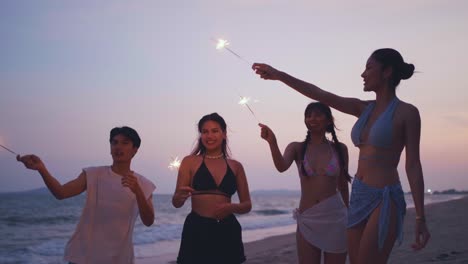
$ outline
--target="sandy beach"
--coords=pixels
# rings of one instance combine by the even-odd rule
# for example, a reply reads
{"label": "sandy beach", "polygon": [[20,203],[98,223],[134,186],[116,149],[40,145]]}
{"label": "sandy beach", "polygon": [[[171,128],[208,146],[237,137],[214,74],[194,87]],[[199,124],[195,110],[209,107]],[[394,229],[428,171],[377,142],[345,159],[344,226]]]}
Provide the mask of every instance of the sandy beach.
{"label": "sandy beach", "polygon": [[[414,240],[414,235],[415,213],[414,209],[408,209],[404,224],[404,242],[399,246],[395,246],[390,258],[389,263],[399,264],[402,263],[431,263],[458,264],[463,263],[468,264],[468,223],[467,219],[468,211],[468,196],[461,199],[427,205],[426,210],[427,221],[432,237],[425,249],[416,252],[411,249],[411,245]],[[246,264],[257,264],[272,263],[276,264],[297,263],[296,247],[295,242],[295,234],[288,234],[286,235],[275,236],[245,244],[245,249],[247,260]],[[137,259],[137,264],[174,263],[174,260],[169,260],[161,258],[147,258],[145,259]]]}

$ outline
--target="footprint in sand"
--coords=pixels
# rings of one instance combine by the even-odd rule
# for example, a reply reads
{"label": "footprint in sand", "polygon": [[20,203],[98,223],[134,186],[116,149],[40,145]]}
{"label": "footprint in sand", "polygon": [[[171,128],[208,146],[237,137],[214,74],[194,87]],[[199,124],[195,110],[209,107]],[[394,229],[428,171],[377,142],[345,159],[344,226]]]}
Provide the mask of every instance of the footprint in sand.
{"label": "footprint in sand", "polygon": [[461,252],[456,251],[452,251],[449,253],[442,253],[437,256],[432,260],[435,261],[446,261],[455,260],[457,259],[456,255],[461,254]]}

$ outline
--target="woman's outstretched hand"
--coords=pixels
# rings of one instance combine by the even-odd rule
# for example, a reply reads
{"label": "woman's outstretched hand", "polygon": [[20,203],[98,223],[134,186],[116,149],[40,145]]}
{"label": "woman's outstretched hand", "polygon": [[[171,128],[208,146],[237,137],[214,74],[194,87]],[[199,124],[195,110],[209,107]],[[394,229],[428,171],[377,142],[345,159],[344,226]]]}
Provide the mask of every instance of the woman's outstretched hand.
{"label": "woman's outstretched hand", "polygon": [[261,123],[257,124],[261,127],[260,136],[270,144],[274,143],[276,142],[276,138],[275,135],[271,129],[267,126]]}
{"label": "woman's outstretched hand", "polygon": [[260,77],[266,80],[279,80],[280,74],[280,72],[274,68],[269,65],[261,63],[254,63],[252,66],[252,68],[255,72],[256,74],[260,75]]}

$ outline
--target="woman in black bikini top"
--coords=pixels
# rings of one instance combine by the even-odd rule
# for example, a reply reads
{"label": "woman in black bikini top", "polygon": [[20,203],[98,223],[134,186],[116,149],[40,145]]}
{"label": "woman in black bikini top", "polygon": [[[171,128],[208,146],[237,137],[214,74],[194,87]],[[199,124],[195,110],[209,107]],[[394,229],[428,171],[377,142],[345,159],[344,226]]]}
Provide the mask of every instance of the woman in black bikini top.
{"label": "woman in black bikini top", "polygon": [[204,154],[202,163],[197,171],[193,177],[192,183],[192,187],[194,191],[192,195],[204,194],[208,194],[223,195],[230,198],[237,190],[237,185],[235,176],[227,161],[226,157],[222,157],[227,165],[227,169],[225,174],[222,179],[219,185],[216,183],[215,179],[207,167],[205,163],[205,158],[213,158],[210,156],[206,157]]}
{"label": "woman in black bikini top", "polygon": [[[226,124],[223,118],[216,113],[204,116],[198,123],[198,128],[200,135],[197,146],[190,155],[185,157],[182,161],[179,171],[176,188],[172,201],[174,207],[180,208],[190,196],[192,210],[185,220],[177,263],[226,263],[233,264],[242,263],[246,260],[241,235],[241,227],[234,214],[246,214],[252,209],[247,181],[242,164],[237,161],[228,158],[226,135]],[[237,192],[239,197],[239,203],[231,203],[231,196]]]}

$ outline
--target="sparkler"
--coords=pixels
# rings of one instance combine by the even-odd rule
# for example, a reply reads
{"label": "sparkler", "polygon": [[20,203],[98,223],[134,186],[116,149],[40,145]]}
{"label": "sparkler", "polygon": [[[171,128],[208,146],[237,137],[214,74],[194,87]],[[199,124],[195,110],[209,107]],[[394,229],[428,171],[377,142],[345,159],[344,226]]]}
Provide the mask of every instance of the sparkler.
{"label": "sparkler", "polygon": [[217,42],[216,49],[220,50],[221,49],[225,49],[238,58],[250,66],[253,64],[248,61],[246,60],[237,53],[235,52],[231,49],[226,46],[230,45],[230,43],[226,40],[222,39],[218,39]]}
{"label": "sparkler", "polygon": [[1,144],[0,145],[0,146],[9,152],[15,155],[15,156],[17,155],[19,155],[10,149]]}
{"label": "sparkler", "polygon": [[[227,46],[231,44],[226,40],[222,39],[219,39],[217,40],[216,49],[220,50],[221,49],[225,49],[238,58],[249,65],[250,67],[251,63],[246,60]],[[250,100],[250,98],[249,97],[241,96],[239,92],[240,101],[237,103],[243,106],[246,106],[258,123],[260,123],[259,119],[257,117],[251,108],[248,103]]]}
{"label": "sparkler", "polygon": [[251,98],[247,97],[240,96],[240,101],[237,103],[239,104],[247,107],[248,109],[254,117],[259,124],[260,122],[259,120],[253,111],[248,104],[248,102],[251,100],[249,99]]}
{"label": "sparkler", "polygon": [[176,169],[178,170],[180,166],[181,162],[181,159],[180,161],[177,155],[174,159],[173,157],[168,167],[169,169],[174,170],[172,169]]}

